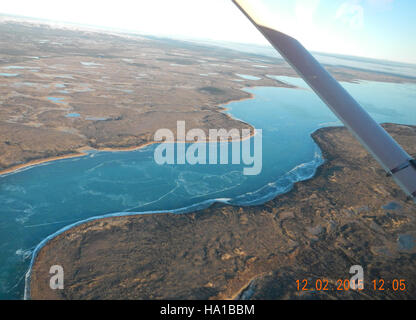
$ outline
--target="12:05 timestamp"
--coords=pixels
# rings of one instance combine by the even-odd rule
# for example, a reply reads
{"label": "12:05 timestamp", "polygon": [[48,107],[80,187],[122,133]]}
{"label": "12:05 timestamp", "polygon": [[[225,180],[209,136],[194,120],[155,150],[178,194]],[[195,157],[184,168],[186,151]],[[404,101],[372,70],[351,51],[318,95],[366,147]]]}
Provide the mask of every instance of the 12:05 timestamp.
{"label": "12:05 timestamp", "polygon": [[[297,291],[337,291],[360,290],[364,290],[365,286],[363,280],[358,280],[353,286],[349,279],[338,279],[334,282],[327,279],[320,279],[312,280],[304,279],[302,280],[296,280],[296,285]],[[401,291],[406,291],[407,285],[405,279],[393,279],[392,281],[388,281],[383,279],[379,279],[375,280],[371,280],[368,287],[372,290],[377,291],[383,291],[388,290],[400,292]]]}

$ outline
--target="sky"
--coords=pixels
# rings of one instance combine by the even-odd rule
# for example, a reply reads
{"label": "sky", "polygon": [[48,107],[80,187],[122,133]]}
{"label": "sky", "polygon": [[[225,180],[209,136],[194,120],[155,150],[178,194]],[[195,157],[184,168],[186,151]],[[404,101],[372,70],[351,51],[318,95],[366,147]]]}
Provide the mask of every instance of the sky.
{"label": "sky", "polygon": [[[416,42],[414,35],[416,28],[416,0],[246,0],[268,21],[277,29],[297,38],[310,50],[319,52],[334,53],[412,63],[416,63]],[[67,1],[46,0],[0,0],[0,13],[16,15],[116,29],[163,36],[226,41],[241,43],[268,44],[259,33],[234,5],[231,0],[74,0]]]}

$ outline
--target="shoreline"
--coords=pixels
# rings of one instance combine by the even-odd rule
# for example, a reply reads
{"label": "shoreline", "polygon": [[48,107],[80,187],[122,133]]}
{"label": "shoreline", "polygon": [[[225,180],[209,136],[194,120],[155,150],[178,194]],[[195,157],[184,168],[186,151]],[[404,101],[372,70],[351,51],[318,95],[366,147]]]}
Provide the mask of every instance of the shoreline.
{"label": "shoreline", "polygon": [[[95,216],[82,220],[73,223],[63,227],[45,238],[36,246],[32,253],[30,264],[25,276],[24,296],[23,300],[31,300],[31,277],[33,265],[34,265],[40,251],[45,247],[53,240],[65,233],[70,231],[85,224],[92,222],[110,220],[116,218],[122,218],[138,216],[142,216],[162,214],[181,214],[185,215],[205,210],[217,203],[222,203],[217,197],[216,199],[212,199],[186,207],[169,210],[146,211],[142,212],[118,212]],[[318,168],[322,166],[326,161],[322,161],[315,169],[313,176],[293,183],[290,189],[286,190],[282,193],[275,196],[270,200],[265,200],[264,204],[282,195],[288,194],[293,191],[296,184],[304,182],[317,177],[318,173]],[[242,288],[227,300],[233,300],[236,298],[250,285],[251,281],[259,276],[255,276]],[[318,128],[310,134],[310,135],[315,142],[318,148],[322,151],[320,146],[313,136],[317,131],[335,128],[339,127],[325,127],[323,128]],[[194,210],[188,210],[196,205],[208,203],[208,206]],[[225,204],[232,207],[249,207],[251,206],[235,205],[224,203]]]}
{"label": "shoreline", "polygon": [[[87,155],[86,151],[109,152],[126,152],[139,150],[148,146],[155,144],[165,143],[164,142],[154,141],[150,141],[141,145],[135,146],[115,148],[107,147],[101,148],[97,148],[86,146],[81,147],[75,151],[77,153],[69,153],[65,155],[46,158],[42,158],[30,161],[26,163],[11,166],[11,167],[1,170],[0,171],[0,177],[10,174],[16,173],[22,170],[42,164],[56,161],[74,158],[83,157]],[[247,93],[251,96],[243,98],[229,101],[225,103],[218,106],[220,112],[221,112],[231,119],[235,120],[250,126],[253,132],[248,136],[240,138],[239,141],[244,141],[253,137],[256,133],[256,129],[250,124],[239,119],[234,118],[229,114],[224,112],[229,110],[223,106],[225,106],[235,102],[237,102],[254,99],[255,97],[252,93]],[[176,140],[172,143],[193,143],[196,141],[176,141]],[[203,142],[206,143],[210,143],[215,142],[208,139]]]}
{"label": "shoreline", "polygon": [[[173,210],[164,210],[148,212],[136,212],[132,213],[122,212],[114,213],[88,218],[68,225],[48,236],[37,245],[33,251],[29,267],[25,275],[24,298],[22,299],[27,300],[31,299],[30,295],[31,287],[31,278],[32,268],[35,261],[40,250],[48,244],[49,242],[65,232],[83,224],[94,221],[109,219],[116,217],[122,217],[129,216],[161,214],[184,210],[183,214],[186,214],[186,208],[180,208]],[[90,150],[94,150],[108,152],[125,152],[137,150],[156,143],[160,143],[162,142],[149,142],[141,146],[116,149],[109,148],[107,149],[97,149],[85,147],[78,149],[83,153],[79,156],[84,156],[88,154],[82,151]],[[255,99],[255,95],[249,92],[243,91],[249,94],[249,96],[236,100],[231,100],[223,104],[219,105],[220,111],[230,118],[235,119],[228,113],[224,113],[229,110],[223,106],[236,102]],[[249,139],[256,135],[257,132],[256,128],[242,120],[236,119],[241,122],[249,125],[252,129],[251,135],[238,139],[242,141]],[[218,199],[211,199],[207,209],[215,203],[219,203]],[[21,169],[30,165],[22,166],[22,168],[16,169],[10,172],[16,172]],[[51,159],[50,161],[62,160],[66,158],[61,158],[59,159]],[[284,193],[290,192],[296,183],[294,183],[291,189]],[[77,157],[77,155],[65,157],[68,158]],[[175,141],[174,143],[188,143],[184,142]],[[50,162],[45,160],[38,163]],[[0,177],[2,176],[2,172],[0,172]],[[316,169],[323,164],[321,163]],[[197,211],[204,210],[202,209],[198,209]],[[210,143],[209,139],[206,143]],[[316,170],[312,179],[316,174]]]}
{"label": "shoreline", "polygon": [[[115,218],[123,219],[129,217],[135,217],[143,215],[143,219],[147,215],[152,215],[160,213],[167,218],[174,213],[171,209],[165,211],[134,213],[120,212],[107,215],[92,217],[67,226],[47,237],[38,244],[32,254],[30,265],[25,278],[25,299],[31,299],[31,291],[32,287],[31,279],[33,270],[42,249],[46,247],[54,240],[66,234],[70,234],[82,226],[97,221],[111,220]],[[296,194],[300,192],[303,198],[305,190],[316,184],[317,178],[319,181],[327,179],[323,165],[326,163],[327,172],[329,163],[326,161],[319,165],[313,176],[305,180],[298,181],[293,187],[282,195],[278,195],[271,200],[264,202],[274,204],[277,197],[283,196],[292,200],[296,199]],[[243,284],[231,283],[230,287],[221,293],[220,297],[227,299],[234,299],[250,287],[250,285],[254,279],[261,278],[265,270],[259,266],[259,273],[249,267],[248,279],[241,280]],[[328,145],[324,138],[332,132],[344,132],[346,128],[339,127],[326,127],[317,129],[310,135],[321,150],[323,155],[329,156],[328,160],[333,166],[335,161],[331,156],[332,150],[327,150]],[[200,211],[206,219],[206,214],[210,212],[214,214],[211,209],[198,209],[200,210],[188,212],[183,215],[196,214]],[[251,211],[255,211],[261,206],[250,207],[249,205],[247,213]],[[387,199],[377,200],[381,204],[388,202],[388,196]],[[318,204],[322,202],[317,198],[310,197],[307,199],[315,199]],[[357,203],[353,208],[361,208],[361,204]],[[239,206],[227,205],[227,207],[232,207],[239,208],[245,206]],[[255,218],[263,216],[255,214]],[[369,174],[374,175],[374,173],[370,170]],[[227,211],[226,217],[231,213]],[[201,212],[205,210],[209,210],[209,212]],[[88,225],[84,230],[88,231]],[[271,230],[275,233],[275,228]],[[340,211],[342,215],[344,211]],[[288,219],[283,217],[280,219]],[[178,226],[182,226],[181,222]],[[380,177],[385,177],[381,174]],[[218,215],[223,217],[223,214]],[[272,265],[276,264],[273,261]]]}
{"label": "shoreline", "polygon": [[67,159],[74,158],[83,157],[87,155],[88,154],[80,150],[82,150],[86,148],[88,150],[93,150],[90,148],[83,147],[79,149],[78,148],[79,153],[73,153],[61,156],[57,156],[43,159],[33,160],[23,164],[13,166],[4,170],[0,171],[0,177],[4,175],[15,173],[27,168],[34,167],[41,164],[57,161]]}

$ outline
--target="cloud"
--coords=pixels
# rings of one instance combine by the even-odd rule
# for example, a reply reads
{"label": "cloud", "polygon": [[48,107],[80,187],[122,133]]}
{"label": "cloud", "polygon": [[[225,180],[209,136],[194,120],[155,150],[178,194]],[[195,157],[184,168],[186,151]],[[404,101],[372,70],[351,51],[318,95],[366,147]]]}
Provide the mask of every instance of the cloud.
{"label": "cloud", "polygon": [[342,3],[338,9],[335,16],[336,19],[341,21],[350,27],[356,29],[361,29],[364,25],[364,20],[365,16],[364,9],[364,5],[367,4],[373,8],[382,9],[391,9],[393,4],[394,0],[349,0]]}
{"label": "cloud", "polygon": [[[348,1],[341,4],[336,13],[335,18],[340,21],[352,28],[357,29],[361,29],[364,25],[364,9],[362,5],[357,1]],[[371,0],[376,1],[378,0]]]}

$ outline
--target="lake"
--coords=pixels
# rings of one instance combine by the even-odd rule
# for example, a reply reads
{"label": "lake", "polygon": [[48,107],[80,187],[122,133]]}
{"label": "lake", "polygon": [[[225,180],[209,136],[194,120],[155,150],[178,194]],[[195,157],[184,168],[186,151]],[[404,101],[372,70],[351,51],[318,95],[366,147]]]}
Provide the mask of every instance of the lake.
{"label": "lake", "polygon": [[[238,205],[252,205],[262,203],[290,189],[294,182],[311,178],[322,161],[320,150],[309,135],[320,127],[340,125],[338,120],[307,86],[302,80],[295,78],[270,76],[302,88],[297,89],[266,87],[245,89],[255,95],[255,99],[236,102],[227,105],[228,111],[233,117],[247,122],[263,132],[263,165],[261,173],[256,176],[243,176],[243,165],[157,165],[154,160],[154,151],[157,145],[151,145],[140,150],[125,152],[90,152],[84,157],[67,159],[39,165],[0,177],[0,299],[22,298],[23,294],[24,278],[34,249],[43,239],[66,226],[91,217],[120,212],[137,213],[180,209],[175,212],[183,212],[206,207],[215,200]],[[358,84],[342,83],[371,114],[378,122],[392,122],[406,124],[416,124],[416,85],[408,84],[380,83],[364,81]]]}

